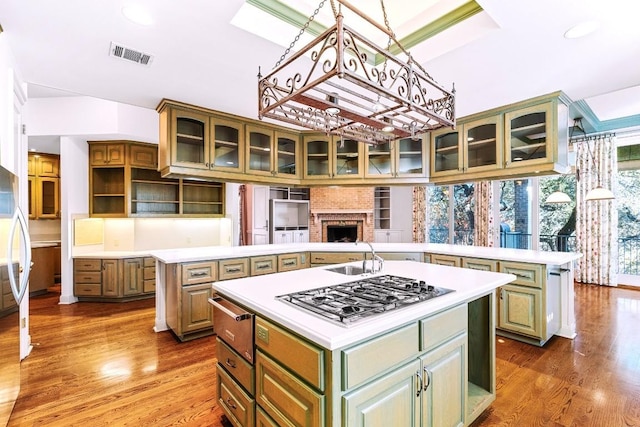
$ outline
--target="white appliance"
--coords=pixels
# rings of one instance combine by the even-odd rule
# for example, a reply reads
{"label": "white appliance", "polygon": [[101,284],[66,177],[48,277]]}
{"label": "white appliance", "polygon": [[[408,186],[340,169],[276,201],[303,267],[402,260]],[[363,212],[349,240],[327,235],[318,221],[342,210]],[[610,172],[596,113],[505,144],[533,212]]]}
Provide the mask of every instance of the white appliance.
{"label": "white appliance", "polygon": [[28,282],[31,265],[31,253],[27,222],[18,205],[18,177],[0,166],[0,324],[0,426],[6,426],[8,422],[20,389],[20,322],[19,307],[28,287]]}

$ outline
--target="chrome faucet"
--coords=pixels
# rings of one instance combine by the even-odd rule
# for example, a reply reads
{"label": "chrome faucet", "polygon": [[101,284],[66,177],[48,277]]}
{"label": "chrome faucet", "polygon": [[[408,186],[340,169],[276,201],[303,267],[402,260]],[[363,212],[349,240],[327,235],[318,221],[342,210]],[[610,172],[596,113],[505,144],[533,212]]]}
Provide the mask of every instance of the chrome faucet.
{"label": "chrome faucet", "polygon": [[[374,249],[371,243],[367,241],[360,241],[356,239],[355,245],[361,242],[366,244],[370,246],[372,256],[371,263],[371,268],[368,272],[366,255],[363,261],[363,272],[365,273],[369,272],[373,274],[381,271],[383,267],[384,259],[377,255],[376,254]],[[378,268],[376,268],[376,260],[378,263]]]}

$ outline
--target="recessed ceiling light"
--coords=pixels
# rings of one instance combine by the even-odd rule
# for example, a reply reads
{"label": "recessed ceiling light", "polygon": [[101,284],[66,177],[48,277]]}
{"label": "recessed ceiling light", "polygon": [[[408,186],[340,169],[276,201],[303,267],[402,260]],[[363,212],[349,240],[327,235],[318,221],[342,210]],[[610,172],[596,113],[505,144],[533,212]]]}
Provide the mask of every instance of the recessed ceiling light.
{"label": "recessed ceiling light", "polygon": [[583,37],[588,35],[594,32],[599,29],[600,25],[599,21],[585,21],[575,25],[569,29],[564,33],[564,37],[568,39],[573,39]]}
{"label": "recessed ceiling light", "polygon": [[130,5],[122,8],[122,12],[125,17],[132,22],[140,25],[147,26],[153,24],[153,20],[150,14],[147,10],[142,7],[138,5]]}

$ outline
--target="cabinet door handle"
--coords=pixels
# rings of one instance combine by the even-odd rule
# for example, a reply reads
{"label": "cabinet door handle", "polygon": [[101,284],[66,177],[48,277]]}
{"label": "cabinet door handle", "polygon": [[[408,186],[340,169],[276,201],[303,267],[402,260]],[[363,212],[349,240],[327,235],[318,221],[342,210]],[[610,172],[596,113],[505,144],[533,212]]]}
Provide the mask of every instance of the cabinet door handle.
{"label": "cabinet door handle", "polygon": [[326,259],[321,257],[316,257],[316,260],[320,261],[324,261]]}
{"label": "cabinet door handle", "polygon": [[227,397],[226,402],[228,406],[232,409],[237,409],[237,408],[234,401],[231,397]]}
{"label": "cabinet door handle", "polygon": [[419,397],[421,393],[422,387],[422,377],[419,370],[415,372],[416,378],[416,397]]}
{"label": "cabinet door handle", "polygon": [[430,378],[429,373],[427,367],[424,367],[423,370],[424,376],[426,376],[426,380],[423,381],[424,384],[423,389],[426,392],[430,384]]}
{"label": "cabinet door handle", "polygon": [[235,369],[237,367],[235,361],[234,361],[229,358],[227,358],[225,362],[226,365],[230,367]]}
{"label": "cabinet door handle", "polygon": [[500,299],[503,300],[503,297],[504,289],[500,289]]}

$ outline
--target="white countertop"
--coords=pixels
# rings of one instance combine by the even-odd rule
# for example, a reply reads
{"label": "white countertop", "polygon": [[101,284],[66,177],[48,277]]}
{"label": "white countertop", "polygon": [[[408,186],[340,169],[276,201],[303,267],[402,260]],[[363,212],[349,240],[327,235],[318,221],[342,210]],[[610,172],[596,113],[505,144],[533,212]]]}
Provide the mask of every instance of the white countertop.
{"label": "white countertop", "polygon": [[[214,247],[156,250],[149,251],[148,254],[165,263],[195,262],[204,260],[266,255],[297,252],[312,251],[347,252],[371,252],[368,244],[342,243],[301,243],[298,244],[258,245],[248,246]],[[407,243],[372,243],[376,252],[423,252],[508,261],[513,261],[553,265],[561,265],[575,260],[581,257],[580,253],[566,252],[552,252],[517,249],[439,244]],[[103,257],[113,256],[105,252]]]}
{"label": "white countertop", "polygon": [[[276,299],[276,296],[304,290],[344,283],[358,280],[362,276],[349,276],[325,270],[330,266],[298,270],[290,272],[217,282],[212,284],[214,291],[233,300],[258,314],[262,315],[298,333],[319,345],[330,350],[341,348],[380,333],[489,293],[498,287],[515,280],[515,275],[488,272],[407,261],[386,261],[382,272],[375,275],[389,274],[421,280],[425,280],[427,284],[456,290],[451,293],[359,321],[349,326],[344,326],[321,318],[302,309]],[[361,265],[358,261],[350,264]]]}

